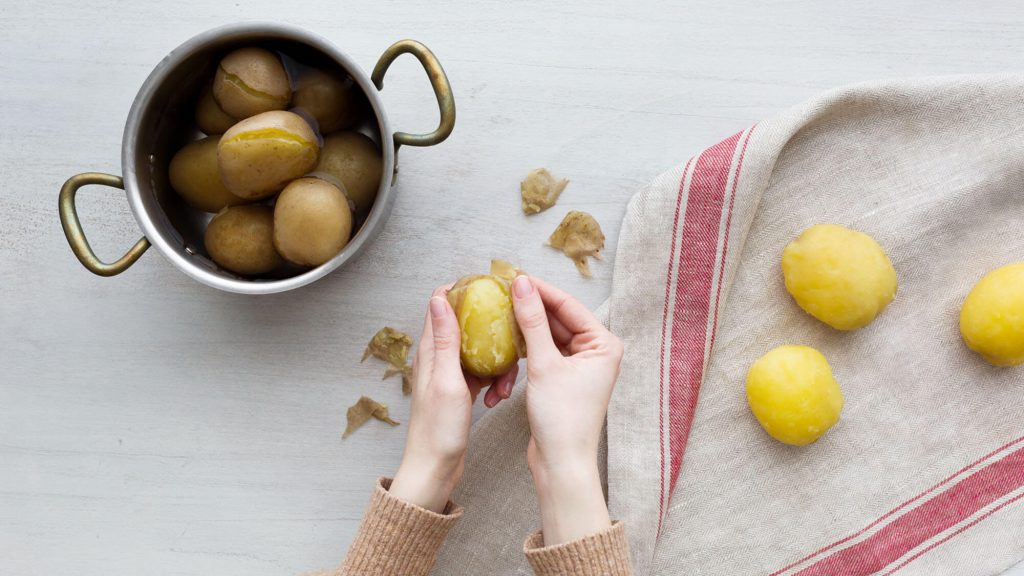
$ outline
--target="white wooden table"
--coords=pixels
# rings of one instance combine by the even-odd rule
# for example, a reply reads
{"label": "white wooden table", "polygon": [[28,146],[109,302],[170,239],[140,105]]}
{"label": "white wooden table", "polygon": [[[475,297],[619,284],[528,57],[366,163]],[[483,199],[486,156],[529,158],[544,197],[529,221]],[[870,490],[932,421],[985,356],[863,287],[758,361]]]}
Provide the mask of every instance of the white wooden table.
{"label": "white wooden table", "polygon": [[[389,403],[394,417],[405,422],[409,409],[396,380],[380,382],[380,363],[358,364],[365,342],[384,323],[417,333],[430,288],[464,273],[483,270],[492,256],[505,257],[567,288],[593,307],[607,297],[613,262],[595,263],[593,280],[580,279],[569,260],[541,244],[567,209],[586,209],[603,224],[612,250],[627,200],[645,181],[710,144],[827,87],[881,77],[1019,70],[1024,52],[1024,3],[950,0],[639,2],[376,2],[117,2],[110,0],[38,3],[4,0],[0,6],[0,456],[0,575],[218,574],[279,575],[335,564],[355,531],[373,479],[396,469],[405,432],[372,422],[343,443],[344,409],[364,393]],[[329,38],[369,69],[390,42],[407,36],[425,42],[441,58],[455,89],[459,117],[453,137],[437,148],[403,150],[399,198],[382,237],[354,265],[306,289],[273,297],[239,297],[203,287],[179,273],[154,250],[123,276],[105,280],[85,272],[66,246],[56,214],[57,189],[68,175],[90,169],[118,173],[123,122],[136,91],[150,70],[170,49],[201,30],[242,19],[278,20],[304,26]],[[100,255],[112,259],[139,236],[122,195],[98,188],[80,194],[84,225]],[[385,92],[395,128],[414,132],[432,129],[437,115],[428,84],[410,57],[392,67]],[[518,210],[518,182],[528,170],[543,165],[572,180],[557,209],[527,220]]]}

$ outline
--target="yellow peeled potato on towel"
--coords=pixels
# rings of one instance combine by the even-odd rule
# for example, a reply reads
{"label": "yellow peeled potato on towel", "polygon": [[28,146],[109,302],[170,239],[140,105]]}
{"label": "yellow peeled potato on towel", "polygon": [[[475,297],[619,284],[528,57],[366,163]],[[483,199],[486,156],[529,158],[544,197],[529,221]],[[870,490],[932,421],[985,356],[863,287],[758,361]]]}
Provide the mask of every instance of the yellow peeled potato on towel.
{"label": "yellow peeled potato on towel", "polygon": [[897,287],[896,271],[882,247],[869,235],[836,225],[821,224],[810,227],[784,249],[782,260],[782,268],[787,290],[804,311],[837,330],[853,330],[866,326],[895,298]]}
{"label": "yellow peeled potato on towel", "polygon": [[972,290],[966,299],[961,310],[960,321],[961,334],[967,346],[993,365],[1006,367],[1024,364],[1024,263],[1016,263],[999,268],[986,275]]}
{"label": "yellow peeled potato on towel", "polygon": [[789,445],[802,446],[815,442],[838,421],[844,404],[843,396],[839,386],[834,379],[826,358],[812,347],[788,345],[775,348],[757,360],[750,368],[747,375],[747,398],[751,410],[763,428],[772,438]]}

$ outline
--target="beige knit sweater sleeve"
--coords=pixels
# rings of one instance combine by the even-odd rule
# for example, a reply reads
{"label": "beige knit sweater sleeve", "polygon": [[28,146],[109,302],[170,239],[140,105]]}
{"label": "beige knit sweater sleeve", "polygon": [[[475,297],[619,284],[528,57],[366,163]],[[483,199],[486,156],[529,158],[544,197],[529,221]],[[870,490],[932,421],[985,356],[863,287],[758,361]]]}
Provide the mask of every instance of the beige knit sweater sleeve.
{"label": "beige knit sweater sleeve", "polygon": [[[388,494],[391,479],[382,478],[378,482],[356,537],[342,566],[330,575],[340,576],[427,576],[434,564],[438,551],[450,529],[462,514],[462,509],[449,501],[442,515],[405,502]],[[536,576],[631,576],[632,572],[624,526],[617,521],[610,529],[566,544],[544,547],[542,532],[535,533],[527,539],[524,550]]]}

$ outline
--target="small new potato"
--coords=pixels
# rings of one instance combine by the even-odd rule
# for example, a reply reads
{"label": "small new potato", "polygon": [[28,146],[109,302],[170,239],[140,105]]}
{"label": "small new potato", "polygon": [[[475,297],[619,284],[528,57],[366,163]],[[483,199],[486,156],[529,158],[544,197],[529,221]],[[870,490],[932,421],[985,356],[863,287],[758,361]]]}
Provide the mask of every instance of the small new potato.
{"label": "small new potato", "polygon": [[460,357],[463,368],[468,372],[479,377],[496,377],[509,371],[519,359],[522,337],[515,319],[509,285],[504,279],[489,275],[463,277],[459,280],[448,293],[448,299],[454,310],[459,324],[461,335]]}
{"label": "small new potato", "polygon": [[961,310],[960,321],[961,334],[968,347],[979,354],[988,362],[996,366],[1007,367],[1024,364],[1024,262],[1001,267],[989,273],[980,280],[968,295]]}
{"label": "small new potato", "polygon": [[787,290],[804,311],[835,329],[845,331],[858,329],[872,322],[895,297],[897,289],[896,271],[882,247],[872,238],[866,234],[836,225],[824,224],[810,227],[784,249],[781,263]]}
{"label": "small new potato", "polygon": [[213,85],[213,96],[226,114],[238,119],[243,119],[268,111],[286,109],[292,96],[288,75],[278,56],[266,49],[252,47],[235,50],[222,59],[215,74]]}
{"label": "small new potato", "polygon": [[207,135],[222,134],[237,122],[235,118],[224,112],[214,98],[211,86],[206,86],[197,103],[195,113],[195,121],[198,128]]}
{"label": "small new potato", "polygon": [[344,186],[348,197],[355,205],[357,212],[365,214],[371,208],[381,182],[383,163],[380,150],[370,138],[358,132],[342,132],[327,137],[324,142],[316,172],[325,174],[340,181]]}
{"label": "small new potato", "polygon": [[307,122],[299,115],[284,111],[272,111],[257,115],[237,123],[221,137],[218,148],[218,159],[222,180],[229,191],[237,196],[248,199],[258,199],[267,197],[283,189],[289,182],[306,174],[316,165],[319,152],[317,136]]}
{"label": "small new potato", "polygon": [[357,122],[361,108],[361,93],[354,81],[318,70],[312,70],[301,74],[293,98],[293,105],[306,111],[316,119],[320,132],[325,134],[353,127]]}
{"label": "small new potato", "polygon": [[273,211],[270,207],[257,205],[227,207],[213,218],[207,227],[204,242],[207,251],[213,261],[227,270],[244,275],[256,275],[270,272],[282,262],[273,245]]}
{"label": "small new potato", "polygon": [[831,369],[826,359],[819,351],[807,346],[781,346],[770,351],[756,361],[748,371],[746,389],[749,406],[759,423],[771,437],[785,444],[800,446],[812,443],[818,439],[838,421],[844,404],[842,393],[832,374]]}
{"label": "small new potato", "polygon": [[274,245],[284,258],[299,265],[316,266],[328,261],[340,252],[348,242],[352,231],[352,213],[346,198],[340,189],[328,182],[317,178],[308,177],[293,181],[281,193],[276,202],[274,210]]}
{"label": "small new potato", "polygon": [[168,173],[172,188],[192,207],[207,212],[218,212],[224,207],[245,203],[246,200],[230,193],[222,181],[219,170],[217,152],[220,136],[210,136],[200,140],[190,143],[177,152],[169,164]]}

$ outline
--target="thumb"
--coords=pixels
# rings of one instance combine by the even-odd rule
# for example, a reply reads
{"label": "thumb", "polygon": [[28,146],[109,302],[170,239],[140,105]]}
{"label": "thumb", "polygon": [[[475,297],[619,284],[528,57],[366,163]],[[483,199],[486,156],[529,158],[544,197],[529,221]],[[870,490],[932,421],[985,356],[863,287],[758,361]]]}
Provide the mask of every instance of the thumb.
{"label": "thumb", "polygon": [[436,295],[430,299],[429,308],[434,353],[433,366],[435,373],[447,375],[460,374],[460,335],[458,323],[453,310],[445,297]]}
{"label": "thumb", "polygon": [[527,276],[521,275],[514,279],[512,289],[514,310],[516,318],[525,339],[528,355],[531,360],[538,360],[560,354],[555,346],[548,322],[546,310],[539,294],[531,279]]}

